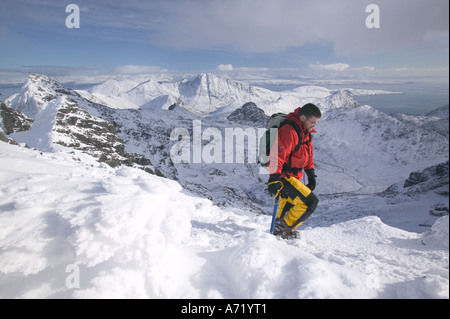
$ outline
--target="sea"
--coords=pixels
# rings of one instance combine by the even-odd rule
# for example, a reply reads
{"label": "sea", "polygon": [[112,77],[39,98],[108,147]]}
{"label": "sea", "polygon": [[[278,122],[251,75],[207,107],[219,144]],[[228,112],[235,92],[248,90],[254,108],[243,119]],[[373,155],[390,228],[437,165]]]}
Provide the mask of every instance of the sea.
{"label": "sea", "polygon": [[[426,114],[442,106],[449,104],[449,83],[444,81],[442,82],[414,82],[410,82],[391,84],[348,84],[344,85],[340,84],[320,85],[329,89],[343,89],[348,88],[370,90],[380,90],[397,93],[399,94],[383,94],[364,96],[356,96],[355,99],[362,105],[369,105],[374,108],[388,114],[398,113],[409,114]],[[280,91],[293,89],[300,86],[296,85],[285,85],[260,85],[266,88],[275,91]]]}

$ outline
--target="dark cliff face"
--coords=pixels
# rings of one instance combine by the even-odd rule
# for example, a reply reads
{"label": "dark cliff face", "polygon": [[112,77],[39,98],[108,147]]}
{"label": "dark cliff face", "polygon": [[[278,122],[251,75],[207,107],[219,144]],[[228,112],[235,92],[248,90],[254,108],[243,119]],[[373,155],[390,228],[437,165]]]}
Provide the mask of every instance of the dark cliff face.
{"label": "dark cliff face", "polygon": [[262,109],[258,108],[256,104],[252,102],[246,103],[240,108],[232,112],[227,118],[230,121],[243,125],[247,125],[253,127],[259,127],[263,128],[266,127],[269,118]]}
{"label": "dark cliff face", "polygon": [[442,196],[449,196],[449,160],[447,162],[432,166],[420,171],[411,172],[408,178],[403,182],[392,185],[380,194],[382,196],[392,198],[403,195],[410,196],[417,196],[421,194],[426,194],[430,192],[433,192]]}
{"label": "dark cliff face", "polygon": [[116,167],[121,165],[132,166],[136,164],[148,172],[154,174],[161,175],[158,171],[153,168],[149,159],[140,154],[126,152],[124,142],[117,134],[115,125],[111,122],[94,116],[79,106],[75,100],[69,99],[57,109],[53,131],[59,133],[62,137],[56,140],[56,143],[68,147],[80,150],[98,159],[99,162],[104,162],[112,167]]}
{"label": "dark cliff face", "polygon": [[33,120],[21,112],[11,108],[7,107],[4,103],[0,102],[0,115],[2,119],[3,126],[6,134],[10,134],[18,132],[26,131],[30,129],[33,123]]}
{"label": "dark cliff face", "polygon": [[444,185],[449,185],[449,162],[448,162],[444,163],[430,167],[422,171],[416,172],[412,172],[409,177],[405,182],[403,186],[405,188],[416,186],[421,186],[425,190],[429,190],[436,189]]}

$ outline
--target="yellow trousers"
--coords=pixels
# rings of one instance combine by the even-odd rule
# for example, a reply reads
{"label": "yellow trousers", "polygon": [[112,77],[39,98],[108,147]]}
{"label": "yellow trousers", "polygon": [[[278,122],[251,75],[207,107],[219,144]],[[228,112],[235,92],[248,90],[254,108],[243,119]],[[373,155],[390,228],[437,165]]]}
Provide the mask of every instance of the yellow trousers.
{"label": "yellow trousers", "polygon": [[294,177],[293,177],[283,179],[283,186],[279,206],[277,213],[277,218],[283,218],[288,226],[295,228],[302,224],[314,211],[319,201],[317,197],[313,194],[311,190]]}

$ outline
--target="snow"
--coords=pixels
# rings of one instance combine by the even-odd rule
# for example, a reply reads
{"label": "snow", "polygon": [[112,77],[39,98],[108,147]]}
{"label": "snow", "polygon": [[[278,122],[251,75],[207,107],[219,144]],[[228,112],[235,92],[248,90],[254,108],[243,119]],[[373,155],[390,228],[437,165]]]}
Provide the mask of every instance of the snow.
{"label": "snow", "polygon": [[[0,143],[0,298],[258,298],[262,299],[301,298],[449,298],[448,253],[449,249],[448,184],[430,170],[425,173],[424,183],[405,188],[404,183],[409,174],[448,161],[448,106],[422,116],[388,115],[367,105],[359,106],[352,96],[360,94],[385,94],[389,92],[368,92],[349,89],[333,91],[317,86],[307,86],[279,93],[238,83],[211,75],[204,74],[180,82],[134,81],[109,81],[88,91],[72,91],[43,75],[31,75],[20,93],[7,99],[5,104],[34,116],[34,123],[30,131],[10,134],[22,147]],[[260,117],[243,116],[241,124],[226,119],[230,113],[251,98],[267,114],[292,111],[292,105],[314,102],[324,110],[315,139],[318,209],[301,228],[301,241],[286,241],[268,234],[272,200],[264,191],[266,176],[260,174],[257,163],[223,163],[229,147],[221,148],[222,159],[213,163],[171,163],[168,155],[173,145],[169,137],[176,127],[191,132],[195,123],[200,123],[205,139],[188,143],[202,147],[205,155],[216,140],[210,141],[208,130],[223,136],[229,128],[258,130],[254,126]],[[58,125],[58,112],[70,109],[72,118],[90,120],[97,126],[113,122],[128,151],[145,155],[168,179],[151,175],[137,168],[123,167],[113,168],[80,151],[56,144],[61,141],[70,144],[65,130],[84,136],[94,135],[94,129]],[[90,102],[104,103],[110,107],[96,105]],[[171,110],[166,110],[174,103],[178,105]],[[34,149],[24,148],[23,142]]]}
{"label": "snow", "polygon": [[[173,104],[179,104],[184,108],[200,116],[207,116],[224,108],[231,108],[230,112],[234,109],[250,101],[255,103],[269,115],[278,112],[290,113],[294,104],[299,106],[309,103],[317,103],[323,111],[330,107],[336,107],[335,103],[324,103],[323,99],[330,98],[338,92],[338,96],[342,90],[331,90],[317,86],[302,86],[289,91],[277,92],[236,81],[209,73],[203,73],[192,77],[173,82],[163,82],[155,80],[148,80],[140,83],[130,80],[109,80],[87,91],[77,90],[78,94],[93,102],[103,104],[115,109],[133,109],[153,107],[166,109]],[[345,89],[348,94],[353,96],[387,94],[399,94],[395,92],[377,90]]]}
{"label": "snow", "polygon": [[[284,241],[269,234],[270,215],[249,213],[243,210],[214,206],[211,201],[194,196],[183,189],[178,182],[148,174],[139,169],[126,167],[112,168],[78,152],[60,152],[46,153],[0,142],[0,298],[277,298],[449,298],[448,248],[449,226],[448,216],[436,218],[432,228],[424,232],[405,230],[405,214],[395,214],[391,212],[406,203],[391,203],[390,214],[370,214],[370,212],[387,210],[385,200],[361,196],[352,203],[353,211],[342,211],[349,200],[324,200],[324,209],[328,216],[321,216],[320,212],[301,230],[302,240]],[[359,214],[358,205],[373,208],[368,214]],[[326,217],[336,219],[329,222]]]}

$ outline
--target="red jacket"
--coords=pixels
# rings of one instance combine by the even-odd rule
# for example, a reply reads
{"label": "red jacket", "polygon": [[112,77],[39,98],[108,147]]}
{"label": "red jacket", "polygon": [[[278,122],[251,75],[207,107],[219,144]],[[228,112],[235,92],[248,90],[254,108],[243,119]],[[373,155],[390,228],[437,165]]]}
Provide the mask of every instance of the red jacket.
{"label": "red jacket", "polygon": [[[274,173],[271,169],[269,174],[280,174],[284,177],[293,176],[300,180],[304,172],[300,171],[295,172],[283,171],[283,167],[285,163],[288,164],[290,155],[299,142],[299,137],[293,126],[289,124],[285,124],[278,130],[278,152],[271,150],[269,157],[269,167],[271,167],[270,163],[274,161],[278,161],[277,165],[272,168],[277,170]],[[291,163],[291,169],[310,169],[314,168],[313,153],[313,148],[312,137],[310,142],[300,146],[299,150],[292,154]],[[295,121],[298,125],[302,134],[302,142],[306,142],[310,138],[309,133],[316,133],[314,128],[308,133],[306,130],[305,125],[300,121],[299,117],[300,107],[288,115],[288,120]],[[277,145],[277,144],[274,144],[274,149]]]}

